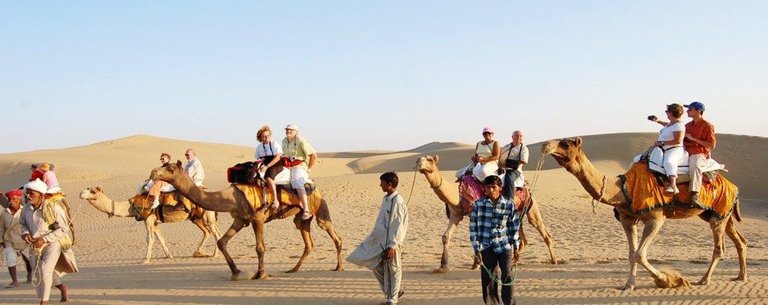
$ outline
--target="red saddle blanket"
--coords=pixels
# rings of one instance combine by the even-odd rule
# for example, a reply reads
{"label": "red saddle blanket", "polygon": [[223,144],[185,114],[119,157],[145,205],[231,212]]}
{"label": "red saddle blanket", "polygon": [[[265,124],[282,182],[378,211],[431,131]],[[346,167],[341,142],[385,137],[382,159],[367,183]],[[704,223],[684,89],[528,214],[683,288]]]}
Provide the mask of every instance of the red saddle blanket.
{"label": "red saddle blanket", "polygon": [[[472,212],[475,202],[484,196],[484,191],[480,182],[471,175],[464,175],[459,181],[460,206],[462,207],[465,214],[466,215]],[[526,187],[524,188],[515,190],[514,195],[515,208],[518,212],[522,212],[525,204],[530,197],[530,190]]]}
{"label": "red saddle blanket", "polygon": [[637,162],[623,175],[625,194],[628,198],[628,204],[632,212],[639,214],[667,206],[684,206],[697,207],[707,210],[711,210],[722,218],[730,215],[738,198],[738,187],[721,175],[716,175],[713,180],[704,180],[699,195],[700,205],[696,205],[691,202],[691,196],[688,183],[678,184],[680,193],[675,195],[664,191],[665,187],[659,185],[654,175],[649,169],[647,163]]}

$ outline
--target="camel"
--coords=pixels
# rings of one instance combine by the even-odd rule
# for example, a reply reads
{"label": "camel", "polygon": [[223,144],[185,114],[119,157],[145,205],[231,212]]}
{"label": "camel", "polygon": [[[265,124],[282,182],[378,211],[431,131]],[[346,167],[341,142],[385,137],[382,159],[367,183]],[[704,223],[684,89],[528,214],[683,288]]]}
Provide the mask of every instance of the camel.
{"label": "camel", "polygon": [[[449,186],[443,184],[443,178],[437,166],[440,157],[428,155],[419,158],[417,162],[417,170],[424,175],[430,186],[441,201],[445,203],[447,216],[449,221],[447,228],[442,236],[443,249],[440,267],[434,270],[437,273],[443,273],[449,271],[448,262],[448,251],[453,233],[459,223],[467,216],[459,205],[459,199],[458,190],[452,188],[448,192]],[[527,213],[528,221],[541,235],[548,248],[550,256],[550,263],[557,264],[557,260],[553,251],[553,245],[554,241],[548,230],[543,223],[542,217],[535,201],[531,198],[530,208]],[[524,249],[527,242],[522,227],[520,231],[521,240],[520,251]],[[472,269],[478,268],[479,261],[474,261]]]}
{"label": "camel", "polygon": [[[676,287],[686,287],[691,284],[677,272],[665,270],[659,271],[650,264],[647,259],[647,251],[654,238],[661,228],[666,218],[673,219],[679,219],[697,216],[708,222],[713,233],[714,239],[714,249],[709,269],[697,284],[707,285],[714,270],[724,253],[723,233],[727,234],[734,243],[738,254],[740,270],[738,276],[732,280],[743,281],[747,280],[746,265],[746,239],[735,226],[735,221],[741,221],[738,200],[734,203],[733,211],[721,218],[706,210],[689,205],[681,206],[668,206],[664,208],[654,209],[645,213],[639,214],[634,213],[629,207],[627,198],[622,189],[623,182],[618,178],[609,178],[597,170],[581,149],[582,141],[581,137],[573,139],[551,140],[544,143],[542,147],[542,154],[551,154],[557,163],[577,178],[587,192],[597,201],[612,206],[618,211],[619,219],[627,237],[629,249],[628,253],[629,273],[627,281],[623,288],[625,290],[633,290],[635,286],[637,266],[638,263],[646,269],[654,279],[657,286],[661,288]],[[644,225],[643,233],[638,245],[637,238],[637,223],[641,221]]]}
{"label": "camel", "polygon": [[[304,250],[298,262],[288,273],[297,272],[314,247],[314,243],[310,231],[312,218],[303,221],[299,214],[300,208],[295,205],[288,205],[284,203],[276,210],[270,209],[257,195],[254,199],[255,207],[251,205],[244,192],[233,185],[223,190],[215,192],[208,192],[197,186],[193,182],[185,173],[180,161],[153,169],[150,178],[167,182],[173,186],[184,196],[188,198],[194,203],[208,210],[220,212],[229,212],[233,218],[233,222],[222,238],[218,240],[217,245],[222,252],[232,273],[231,280],[262,279],[268,278],[269,274],[264,270],[264,256],[265,252],[264,229],[265,223],[276,219],[281,219],[291,216],[295,216],[293,220],[295,225],[300,231],[304,244]],[[242,229],[250,224],[252,225],[256,241],[256,250],[258,257],[258,270],[255,274],[251,273],[242,273],[236,266],[227,249],[227,242]],[[329,209],[325,199],[321,199],[320,206],[314,217],[319,227],[326,231],[335,244],[337,259],[337,264],[334,271],[342,271],[342,240],[337,233],[331,221]]]}
{"label": "camel", "polygon": [[[100,186],[87,188],[80,193],[80,198],[86,201],[98,210],[111,216],[135,218],[139,213],[139,209],[135,208],[129,200],[123,201],[115,201],[109,198],[104,192]],[[187,213],[183,211],[165,211],[165,223],[174,223],[189,219],[200,229],[203,233],[203,237],[197,249],[193,254],[193,257],[209,257],[203,251],[208,238],[212,235],[217,239],[222,236],[217,224],[217,216],[215,212],[211,211],[204,211],[201,217],[194,217],[190,219],[190,215],[195,213]],[[146,230],[147,250],[146,257],[141,264],[149,264],[151,261],[153,245],[156,237],[159,242],[167,258],[174,258],[167,246],[163,235],[157,223],[157,211],[148,215],[144,221]],[[218,249],[214,246],[214,251],[211,257],[218,257]]]}

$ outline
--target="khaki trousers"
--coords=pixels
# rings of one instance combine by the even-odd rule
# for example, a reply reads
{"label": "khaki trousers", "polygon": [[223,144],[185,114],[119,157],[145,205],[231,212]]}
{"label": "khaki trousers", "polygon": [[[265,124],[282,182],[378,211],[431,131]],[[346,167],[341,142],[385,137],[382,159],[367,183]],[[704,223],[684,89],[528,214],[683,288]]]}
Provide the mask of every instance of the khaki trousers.
{"label": "khaki trousers", "polygon": [[702,168],[705,164],[707,160],[707,156],[704,154],[695,154],[689,156],[689,177],[690,175],[689,190],[692,192],[699,192],[701,188],[702,184],[703,175]]}

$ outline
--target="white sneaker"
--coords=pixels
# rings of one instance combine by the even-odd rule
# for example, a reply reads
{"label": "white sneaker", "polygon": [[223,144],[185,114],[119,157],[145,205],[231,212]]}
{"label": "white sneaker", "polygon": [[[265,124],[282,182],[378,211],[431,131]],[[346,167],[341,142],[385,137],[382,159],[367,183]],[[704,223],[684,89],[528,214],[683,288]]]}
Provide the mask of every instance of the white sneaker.
{"label": "white sneaker", "polygon": [[310,212],[306,211],[305,210],[302,214],[302,220],[307,220],[311,218],[312,218],[312,214]]}
{"label": "white sneaker", "polygon": [[278,209],[280,204],[279,203],[278,201],[274,201],[271,205],[271,207],[273,210],[277,210]]}
{"label": "white sneaker", "polygon": [[158,207],[160,203],[159,204],[159,200],[156,199],[153,203],[151,207],[151,209],[154,209]]}
{"label": "white sneaker", "polygon": [[680,192],[677,186],[675,184],[673,194],[679,194]]}

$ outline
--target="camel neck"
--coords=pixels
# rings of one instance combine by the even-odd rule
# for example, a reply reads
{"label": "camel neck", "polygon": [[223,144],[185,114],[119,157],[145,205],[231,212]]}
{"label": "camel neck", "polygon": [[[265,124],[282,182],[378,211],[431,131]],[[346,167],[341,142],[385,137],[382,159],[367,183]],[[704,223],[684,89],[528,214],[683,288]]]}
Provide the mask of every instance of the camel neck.
{"label": "camel neck", "polygon": [[167,181],[177,189],[181,195],[187,198],[193,203],[209,211],[226,212],[232,212],[237,210],[238,206],[233,197],[232,193],[224,194],[224,191],[216,192],[207,192],[193,183],[192,179],[184,173],[182,172],[169,181]]}
{"label": "camel neck", "polygon": [[443,202],[457,207],[459,203],[458,194],[456,194],[447,190],[447,185],[443,184],[444,180],[442,176],[439,171],[435,171],[427,177],[431,187],[438,197]]}
{"label": "camel neck", "polygon": [[131,208],[131,204],[127,201],[115,201],[103,195],[98,198],[94,204],[95,208],[104,213],[111,214],[112,216],[123,217],[133,217],[136,215],[134,209]]}
{"label": "camel neck", "polygon": [[577,178],[584,188],[590,195],[594,199],[602,203],[614,206],[619,206],[625,203],[626,199],[620,190],[618,178],[608,178],[602,173],[583,155],[577,157],[577,167],[565,168]]}

